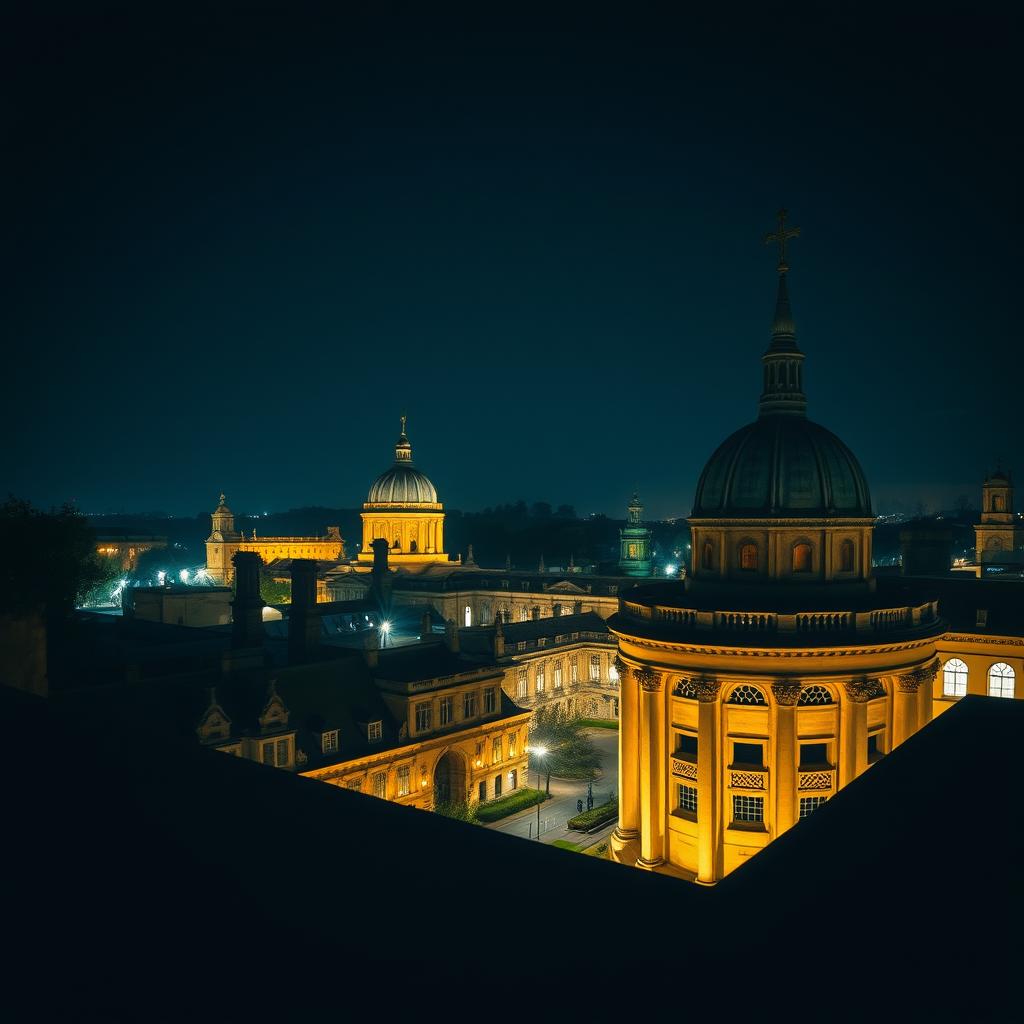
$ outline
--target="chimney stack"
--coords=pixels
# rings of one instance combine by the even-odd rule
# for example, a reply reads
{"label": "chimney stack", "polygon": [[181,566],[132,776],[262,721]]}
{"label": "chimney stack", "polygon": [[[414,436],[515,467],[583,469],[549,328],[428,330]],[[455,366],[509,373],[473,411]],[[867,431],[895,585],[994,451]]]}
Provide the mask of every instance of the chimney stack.
{"label": "chimney stack", "polygon": [[260,572],[261,560],[258,552],[235,552],[232,559],[235,577],[235,596],[232,602],[232,648],[236,650],[262,646],[264,634],[262,615],[264,604],[260,592]]}
{"label": "chimney stack", "polygon": [[449,619],[446,624],[446,642],[449,649],[452,653],[458,653],[460,649],[459,632],[454,620]]}
{"label": "chimney stack", "polygon": [[499,611],[495,620],[494,645],[494,658],[499,659],[505,655],[505,637],[501,612]]}
{"label": "chimney stack", "polygon": [[423,641],[431,638],[433,630],[431,614],[429,608],[422,613],[420,625],[420,639]]}
{"label": "chimney stack", "polygon": [[300,663],[314,657],[319,643],[321,622],[316,610],[317,562],[310,559],[293,559],[291,570],[291,591],[292,601],[289,613],[288,641],[289,659],[290,663]]}

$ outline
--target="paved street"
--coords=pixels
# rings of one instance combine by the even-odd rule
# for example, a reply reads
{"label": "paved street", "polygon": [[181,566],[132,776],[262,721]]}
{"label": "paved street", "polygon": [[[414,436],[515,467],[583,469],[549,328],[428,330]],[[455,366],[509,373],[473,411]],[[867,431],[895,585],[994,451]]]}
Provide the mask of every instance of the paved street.
{"label": "paved street", "polygon": [[[550,843],[560,838],[577,843],[585,838],[583,833],[569,831],[565,828],[567,820],[577,814],[577,800],[582,799],[586,807],[587,783],[579,781],[562,780],[552,777],[550,790],[552,798],[540,805],[541,827],[541,841]],[[612,792],[617,793],[618,781],[618,730],[594,729],[587,731],[602,755],[603,775],[593,786],[595,806],[605,803]],[[489,825],[489,828],[525,838],[535,838],[537,826],[537,808],[533,807]],[[527,785],[538,788],[536,773],[531,771]],[[539,788],[543,788],[544,780],[543,775]]]}

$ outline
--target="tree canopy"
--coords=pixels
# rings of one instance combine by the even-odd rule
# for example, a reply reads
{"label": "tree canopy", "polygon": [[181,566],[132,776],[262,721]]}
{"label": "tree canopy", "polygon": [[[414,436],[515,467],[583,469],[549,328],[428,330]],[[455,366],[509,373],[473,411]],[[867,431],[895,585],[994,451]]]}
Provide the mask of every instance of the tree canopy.
{"label": "tree canopy", "polygon": [[546,790],[550,792],[550,779],[552,775],[561,778],[595,780],[602,765],[602,756],[586,732],[581,719],[577,716],[566,716],[557,708],[539,708],[532,716],[530,730],[530,744],[532,748],[543,747],[548,751],[542,758],[531,752],[530,769],[535,771],[539,768],[546,776]]}

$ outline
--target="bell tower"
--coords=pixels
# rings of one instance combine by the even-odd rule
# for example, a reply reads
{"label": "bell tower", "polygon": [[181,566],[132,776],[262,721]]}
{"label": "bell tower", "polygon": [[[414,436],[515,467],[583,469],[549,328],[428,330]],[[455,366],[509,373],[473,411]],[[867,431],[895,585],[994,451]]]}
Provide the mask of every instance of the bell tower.
{"label": "bell tower", "polygon": [[980,522],[975,528],[976,538],[976,560],[981,567],[979,571],[983,573],[986,565],[1021,564],[1024,560],[1024,524],[1014,511],[1012,479],[1009,472],[998,469],[983,482],[982,497],[982,510]]}
{"label": "bell tower", "polygon": [[215,582],[225,585],[231,583],[234,577],[233,555],[239,550],[242,538],[235,528],[235,520],[233,512],[226,504],[226,496],[221,492],[218,506],[211,515],[211,533],[206,542],[207,556],[207,572]]}
{"label": "bell tower", "polygon": [[651,532],[643,523],[643,505],[635,492],[627,509],[627,526],[620,530],[620,550],[619,569],[624,575],[646,577],[651,575],[652,558],[651,553]]}

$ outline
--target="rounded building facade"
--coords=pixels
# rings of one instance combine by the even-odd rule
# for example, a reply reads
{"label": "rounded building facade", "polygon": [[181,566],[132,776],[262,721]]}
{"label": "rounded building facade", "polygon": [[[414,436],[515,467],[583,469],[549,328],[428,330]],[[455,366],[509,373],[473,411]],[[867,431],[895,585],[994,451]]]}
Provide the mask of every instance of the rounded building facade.
{"label": "rounded building facade", "polygon": [[943,631],[935,602],[920,604],[879,598],[871,570],[872,511],[867,483],[855,456],[835,435],[807,419],[802,380],[803,354],[797,346],[782,258],[772,341],[763,357],[764,381],[758,420],[729,437],[712,455],[700,477],[691,518],[691,570],[686,581],[650,583],[623,594],[609,626],[618,643],[620,687],[620,814],[611,845],[614,860],[712,884],[751,857],[930,720],[936,637]]}

